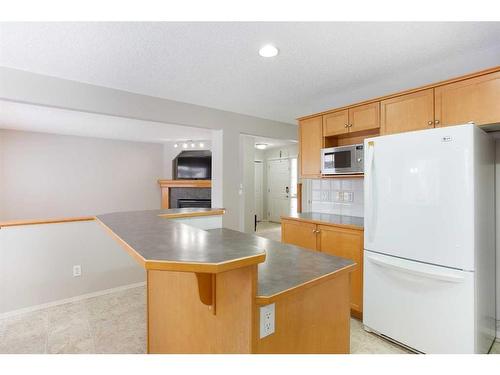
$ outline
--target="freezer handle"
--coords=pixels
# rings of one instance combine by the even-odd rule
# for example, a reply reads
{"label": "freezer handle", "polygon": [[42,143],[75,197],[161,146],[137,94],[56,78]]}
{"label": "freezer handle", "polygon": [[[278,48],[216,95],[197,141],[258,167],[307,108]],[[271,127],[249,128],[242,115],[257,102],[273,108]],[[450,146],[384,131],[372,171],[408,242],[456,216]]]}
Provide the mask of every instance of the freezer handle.
{"label": "freezer handle", "polygon": [[464,281],[465,277],[447,272],[440,272],[425,270],[428,266],[417,263],[409,263],[409,261],[399,259],[399,258],[384,258],[374,255],[365,255],[365,259],[379,266],[386,268],[395,270],[404,273],[416,275],[422,277],[439,280],[447,282],[459,283]]}

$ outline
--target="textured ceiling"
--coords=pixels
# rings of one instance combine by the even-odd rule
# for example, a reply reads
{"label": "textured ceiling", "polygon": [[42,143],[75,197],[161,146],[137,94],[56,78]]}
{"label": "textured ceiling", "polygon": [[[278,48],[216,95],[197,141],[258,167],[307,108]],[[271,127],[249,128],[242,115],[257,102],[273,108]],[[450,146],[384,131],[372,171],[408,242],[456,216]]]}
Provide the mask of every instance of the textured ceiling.
{"label": "textured ceiling", "polygon": [[[93,84],[292,123],[296,117],[401,89],[491,66],[495,59],[500,64],[500,23],[165,23],[4,23],[0,24],[0,65]],[[258,47],[270,41],[282,52],[276,58],[264,59],[257,54]]]}

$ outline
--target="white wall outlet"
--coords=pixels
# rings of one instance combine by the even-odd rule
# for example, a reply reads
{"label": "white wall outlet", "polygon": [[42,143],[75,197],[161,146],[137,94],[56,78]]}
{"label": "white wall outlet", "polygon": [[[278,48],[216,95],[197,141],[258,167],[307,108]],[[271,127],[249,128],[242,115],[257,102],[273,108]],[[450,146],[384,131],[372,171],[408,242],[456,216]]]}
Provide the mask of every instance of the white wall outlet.
{"label": "white wall outlet", "polygon": [[353,197],[354,193],[352,192],[348,192],[344,191],[343,194],[343,201],[347,202],[351,202],[353,201]]}
{"label": "white wall outlet", "polygon": [[329,201],[329,193],[331,192],[327,191],[321,191],[321,201],[325,202]]}
{"label": "white wall outlet", "polygon": [[334,201],[336,202],[340,202],[343,201],[343,192],[341,191],[335,191],[334,197]]}
{"label": "white wall outlet", "polygon": [[73,277],[77,277],[81,276],[81,265],[74,265],[73,268]]}
{"label": "white wall outlet", "polygon": [[260,338],[263,338],[272,334],[275,332],[275,303],[271,304],[260,307]]}

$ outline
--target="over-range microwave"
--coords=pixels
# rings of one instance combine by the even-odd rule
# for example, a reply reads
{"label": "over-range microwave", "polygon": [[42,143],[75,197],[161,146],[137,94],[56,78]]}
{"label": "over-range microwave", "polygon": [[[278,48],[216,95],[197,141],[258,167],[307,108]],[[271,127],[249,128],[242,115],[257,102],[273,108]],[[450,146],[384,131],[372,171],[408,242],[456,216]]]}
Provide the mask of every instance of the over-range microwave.
{"label": "over-range microwave", "polygon": [[344,146],[321,149],[321,174],[355,174],[364,172],[364,148],[363,144],[356,144],[354,145]]}

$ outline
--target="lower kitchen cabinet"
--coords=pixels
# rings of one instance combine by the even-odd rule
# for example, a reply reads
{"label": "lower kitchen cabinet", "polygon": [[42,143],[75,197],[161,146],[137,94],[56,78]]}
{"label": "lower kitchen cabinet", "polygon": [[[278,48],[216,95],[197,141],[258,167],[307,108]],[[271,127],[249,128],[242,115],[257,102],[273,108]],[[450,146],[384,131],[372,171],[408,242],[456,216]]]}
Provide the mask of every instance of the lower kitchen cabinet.
{"label": "lower kitchen cabinet", "polygon": [[351,314],[359,318],[362,317],[363,289],[363,246],[364,240],[363,231],[344,228],[334,226],[318,225],[318,248],[321,252],[345,258],[351,259],[357,263],[355,270],[351,274]]}
{"label": "lower kitchen cabinet", "polygon": [[360,229],[354,229],[331,225],[319,224],[298,220],[291,220],[282,218],[282,242],[302,247],[353,260],[356,264],[356,268],[351,274],[351,315],[356,317],[362,319],[363,289],[363,260],[364,232]]}
{"label": "lower kitchen cabinet", "polygon": [[309,249],[316,250],[317,239],[317,235],[316,233],[317,229],[317,225],[312,223],[303,222],[294,220],[290,220],[282,219],[281,224],[282,232],[281,230],[282,242],[287,243]]}

